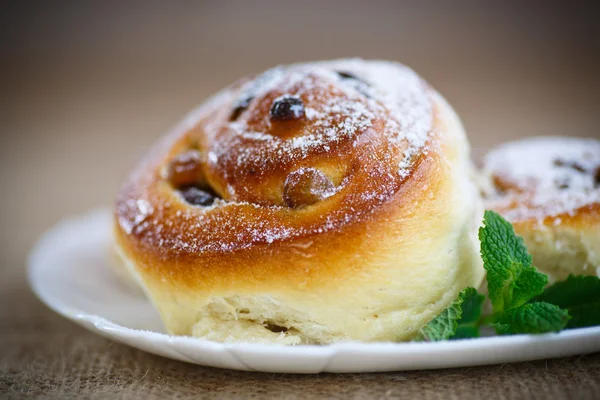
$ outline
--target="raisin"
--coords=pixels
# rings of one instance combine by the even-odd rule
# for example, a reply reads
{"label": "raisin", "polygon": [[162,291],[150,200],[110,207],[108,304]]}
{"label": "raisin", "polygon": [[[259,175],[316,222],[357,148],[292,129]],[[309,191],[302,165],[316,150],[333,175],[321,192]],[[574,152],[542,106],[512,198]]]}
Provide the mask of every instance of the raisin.
{"label": "raisin", "polygon": [[342,80],[352,80],[354,84],[355,89],[357,90],[367,98],[371,98],[370,88],[369,84],[355,75],[351,73],[343,71],[336,71]]}
{"label": "raisin", "polygon": [[567,161],[560,159],[555,159],[554,161],[554,165],[559,167],[563,167],[570,168],[577,171],[581,173],[585,173],[588,172],[587,169],[580,164],[575,161]]}
{"label": "raisin", "polygon": [[169,164],[167,172],[167,176],[172,185],[178,187],[192,185],[201,179],[201,153],[197,150],[189,150],[174,157]]}
{"label": "raisin", "polygon": [[284,200],[287,205],[291,207],[297,207],[310,205],[330,196],[335,188],[333,183],[320,171],[314,168],[302,168],[290,173],[287,177],[284,186]]}
{"label": "raisin", "polygon": [[215,193],[204,189],[201,189],[195,186],[189,186],[178,189],[180,192],[183,198],[189,203],[196,206],[209,206],[213,204],[218,197]]}
{"label": "raisin", "polygon": [[295,96],[288,95],[284,95],[274,100],[274,101],[270,110],[271,119],[280,121],[291,120],[301,118],[304,114],[304,106],[302,101],[299,97]]}
{"label": "raisin", "polygon": [[353,74],[347,72],[341,71],[336,71],[339,76],[344,79],[349,79],[360,80]]}
{"label": "raisin", "polygon": [[229,120],[233,121],[237,120],[242,113],[249,107],[250,103],[253,99],[253,97],[247,96],[243,96],[234,103],[233,110]]}

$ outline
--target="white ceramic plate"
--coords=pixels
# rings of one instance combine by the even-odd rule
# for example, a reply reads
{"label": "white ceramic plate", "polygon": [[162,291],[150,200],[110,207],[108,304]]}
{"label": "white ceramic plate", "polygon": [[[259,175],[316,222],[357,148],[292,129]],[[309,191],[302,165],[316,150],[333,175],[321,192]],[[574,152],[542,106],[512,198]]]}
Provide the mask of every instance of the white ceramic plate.
{"label": "white ceramic plate", "polygon": [[225,344],[193,338],[166,334],[157,313],[143,295],[131,290],[113,276],[109,266],[111,218],[109,211],[97,211],[84,216],[62,222],[43,237],[33,250],[30,257],[29,278],[31,286],[40,299],[56,312],[103,336],[154,354],[201,365],[242,370],[288,373],[351,372],[369,372],[460,367],[522,361],[582,354],[600,350],[600,327],[596,327],[566,331],[558,334],[509,336],[434,343],[368,343],[348,342],[325,346],[295,346],[244,344]]}

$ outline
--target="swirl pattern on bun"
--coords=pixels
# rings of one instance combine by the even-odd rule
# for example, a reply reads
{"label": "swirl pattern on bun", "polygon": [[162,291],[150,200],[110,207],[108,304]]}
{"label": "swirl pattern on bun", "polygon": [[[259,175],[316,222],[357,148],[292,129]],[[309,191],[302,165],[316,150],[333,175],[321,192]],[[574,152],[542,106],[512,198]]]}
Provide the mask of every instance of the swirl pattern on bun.
{"label": "swirl pattern on bun", "polygon": [[342,60],[277,67],[226,88],[192,113],[150,153],[125,182],[118,196],[115,212],[116,247],[128,268],[157,307],[169,332],[223,341],[243,341],[277,343],[329,343],[340,340],[393,341],[410,339],[416,331],[455,299],[464,286],[478,286],[484,277],[475,234],[483,211],[473,181],[467,141],[458,117],[444,99],[408,68],[398,64],[378,61]]}

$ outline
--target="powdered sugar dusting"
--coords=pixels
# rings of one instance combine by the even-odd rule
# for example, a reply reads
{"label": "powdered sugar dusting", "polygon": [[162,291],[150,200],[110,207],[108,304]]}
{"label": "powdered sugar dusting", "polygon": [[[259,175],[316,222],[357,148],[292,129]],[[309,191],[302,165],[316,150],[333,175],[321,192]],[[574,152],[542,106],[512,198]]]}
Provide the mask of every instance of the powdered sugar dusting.
{"label": "powdered sugar dusting", "polygon": [[143,199],[133,200],[129,199],[126,204],[130,212],[132,211],[133,218],[121,218],[120,221],[126,233],[130,234],[135,231],[141,229],[139,228],[147,223],[147,219],[152,216],[154,210],[151,204],[147,201]]}
{"label": "powdered sugar dusting", "polygon": [[[393,63],[381,61],[365,62],[361,60],[341,60],[308,64],[302,64],[274,68],[260,75],[255,81],[246,83],[242,97],[260,98],[276,87],[283,94],[295,89],[295,95],[303,97],[308,104],[305,110],[306,119],[312,122],[310,130],[303,135],[284,140],[252,130],[244,120],[231,122],[231,129],[238,134],[224,138],[219,147],[221,151],[210,155],[209,161],[231,157],[228,148],[237,147],[236,163],[241,166],[250,163],[259,165],[267,153],[273,155],[278,159],[304,159],[313,151],[329,150],[333,144],[354,139],[372,125],[374,120],[379,118],[384,122],[383,133],[393,145],[404,145],[402,160],[398,164],[398,174],[402,177],[408,176],[414,156],[420,152],[427,142],[432,124],[432,104],[423,81],[409,68]],[[333,84],[340,92],[340,96],[329,97],[325,104],[311,105],[320,101],[320,97],[327,98],[326,92]],[[345,79],[340,77],[339,71],[350,72],[359,79]],[[261,146],[242,145],[244,140],[261,141]]]}
{"label": "powdered sugar dusting", "polygon": [[[394,194],[402,180],[410,176],[417,155],[426,153],[433,125],[433,107],[430,89],[412,70],[399,64],[381,61],[341,60],[276,67],[220,97],[222,102],[216,109],[223,108],[223,112],[213,114],[201,123],[200,136],[206,162],[205,174],[211,174],[209,181],[218,183],[218,193],[223,199],[206,208],[188,205],[174,190],[165,207],[158,207],[169,194],[155,189],[158,184],[152,176],[142,184],[138,178],[132,180],[132,194],[125,194],[118,208],[119,222],[125,232],[143,238],[142,242],[152,248],[158,247],[178,252],[197,254],[207,251],[226,252],[259,244],[266,245],[296,237],[329,231],[374,212],[378,204],[384,202]],[[338,207],[330,207],[323,213],[304,214],[303,219],[292,218],[296,210],[285,207],[274,198],[286,177],[301,167],[308,167],[340,174],[334,186],[319,195],[321,202],[335,201],[340,203]],[[270,118],[269,110],[273,102],[282,96],[293,96],[303,102],[304,116],[296,120],[280,122]]]}
{"label": "powdered sugar dusting", "polygon": [[[219,213],[204,213],[198,216],[198,213],[184,212],[181,217],[185,229],[179,229],[175,235],[165,235],[165,246],[176,249],[184,249],[188,246],[194,246],[193,252],[211,251],[216,252],[228,252],[233,250],[246,248],[257,243],[269,244],[277,240],[284,240],[291,237],[292,230],[285,226],[273,227],[266,218],[257,218],[257,210],[260,215],[260,206],[248,203],[238,202],[224,202],[219,205]],[[215,227],[219,227],[219,231],[229,233],[219,240],[203,242],[200,246],[195,237],[190,236],[189,232],[199,233],[205,237],[215,237]]]}
{"label": "powdered sugar dusting", "polygon": [[[366,92],[375,101],[389,112],[389,117],[385,119],[385,133],[393,143],[407,142],[403,158],[398,167],[399,176],[404,177],[408,175],[413,157],[421,151],[427,142],[432,126],[432,103],[426,90],[426,84],[409,68],[399,64],[382,61],[365,62],[359,59],[326,62],[321,64],[339,71],[349,71],[359,77],[360,81],[346,79],[342,82],[348,82],[360,91]],[[368,86],[363,85],[363,80]]]}

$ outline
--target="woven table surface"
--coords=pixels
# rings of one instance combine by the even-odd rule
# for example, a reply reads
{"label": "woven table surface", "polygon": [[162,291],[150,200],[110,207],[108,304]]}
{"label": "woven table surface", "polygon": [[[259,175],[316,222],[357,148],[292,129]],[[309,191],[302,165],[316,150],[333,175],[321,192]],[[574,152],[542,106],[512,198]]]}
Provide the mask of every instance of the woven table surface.
{"label": "woven table surface", "polygon": [[261,2],[261,8],[241,0],[233,2],[56,2],[3,2],[0,6],[0,137],[0,222],[0,398],[38,397],[43,398],[308,398],[545,399],[600,399],[600,354],[515,364],[431,371],[313,376],[237,372],[203,367],[161,358],[103,339],[54,314],[36,299],[26,283],[26,256],[41,234],[65,217],[112,204],[119,182],[144,151],[183,115],[212,92],[243,75],[255,73],[279,63],[350,56],[393,59],[410,64],[448,99],[463,119],[476,153],[503,141],[531,135],[574,135],[600,138],[600,32],[595,8],[548,1],[542,9],[519,1],[495,2],[468,1],[438,2],[345,1],[326,5],[316,0],[293,2]]}

